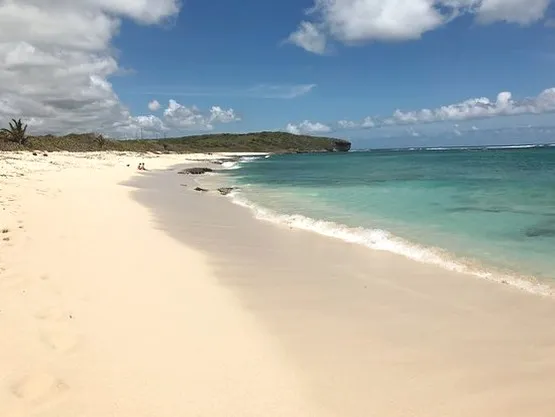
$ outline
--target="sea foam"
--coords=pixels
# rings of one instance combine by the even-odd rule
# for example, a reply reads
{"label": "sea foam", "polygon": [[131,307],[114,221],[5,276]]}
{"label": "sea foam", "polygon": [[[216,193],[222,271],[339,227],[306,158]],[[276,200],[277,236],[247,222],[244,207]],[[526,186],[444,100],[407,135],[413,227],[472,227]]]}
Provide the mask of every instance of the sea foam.
{"label": "sea foam", "polygon": [[459,272],[473,275],[477,277],[512,286],[524,291],[545,296],[554,296],[553,287],[538,282],[532,278],[516,276],[499,272],[492,272],[481,267],[455,258],[450,254],[440,249],[418,245],[396,236],[385,230],[379,229],[355,228],[329,221],[315,219],[299,214],[282,214],[258,205],[246,198],[242,192],[234,191],[227,196],[233,203],[251,210],[257,219],[312,232],[329,237],[361,245],[374,250],[386,251],[397,254],[418,262],[435,265],[451,271]]}
{"label": "sea foam", "polygon": [[260,159],[265,158],[269,158],[269,155],[264,155],[260,156],[245,156],[241,157],[237,160],[231,161],[226,161],[221,164],[221,167],[226,170],[229,170],[240,169],[242,165],[242,163],[251,162]]}

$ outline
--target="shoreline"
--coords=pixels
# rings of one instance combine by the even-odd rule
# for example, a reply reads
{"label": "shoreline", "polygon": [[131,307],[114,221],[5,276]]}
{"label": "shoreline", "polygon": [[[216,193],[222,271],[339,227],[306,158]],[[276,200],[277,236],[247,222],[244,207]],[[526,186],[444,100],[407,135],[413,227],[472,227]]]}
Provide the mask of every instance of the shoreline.
{"label": "shoreline", "polygon": [[203,193],[180,189],[172,172],[141,180],[134,197],[152,210],[160,226],[176,240],[190,244],[207,254],[221,285],[233,292],[243,305],[280,344],[285,356],[291,360],[311,394],[311,399],[333,415],[352,416],[366,415],[463,416],[548,416],[555,397],[547,388],[555,383],[555,361],[548,353],[555,345],[554,323],[555,305],[552,299],[535,295],[466,274],[448,271],[433,265],[422,264],[391,253],[376,251],[313,233],[257,220],[249,211],[214,193]]}
{"label": "shoreline", "polygon": [[[0,347],[0,415],[8,417],[55,417],[116,415],[120,417],[149,417],[161,415],[358,417],[371,415],[429,417],[550,417],[555,399],[555,357],[555,302],[481,279],[413,261],[391,253],[375,251],[305,231],[259,221],[250,212],[215,193],[193,192],[196,177],[176,174],[182,166],[199,166],[180,155],[168,156],[105,153],[96,155],[51,154],[48,158],[17,155],[2,160],[2,226],[9,229],[0,251],[0,332],[9,336]],[[195,155],[194,160],[217,159],[217,155]],[[148,172],[136,171],[137,162],[145,161]]]}
{"label": "shoreline", "polygon": [[[241,169],[238,165],[242,161],[235,161],[227,167],[211,176],[199,176],[197,182],[202,187],[216,188],[223,187],[238,186],[237,190],[231,192],[227,197],[235,204],[249,210],[255,218],[259,220],[314,233],[326,237],[334,238],[349,244],[353,243],[371,250],[383,251],[402,256],[415,262],[438,266],[448,271],[467,274],[502,285],[507,285],[525,292],[544,297],[555,298],[555,284],[547,278],[539,278],[496,267],[483,260],[466,260],[462,257],[438,247],[424,245],[397,236],[384,229],[370,229],[358,227],[350,227],[346,225],[325,219],[319,219],[299,214],[284,213],[269,209],[253,201],[240,190],[241,186],[230,182],[230,177],[227,171]],[[243,160],[242,163],[249,163],[249,160]],[[378,236],[373,235],[378,232]]]}
{"label": "shoreline", "polygon": [[[232,195],[232,202],[248,209],[252,212],[253,216],[260,220],[291,227],[340,240],[346,243],[354,243],[370,250],[384,251],[399,255],[415,262],[437,266],[449,271],[467,274],[499,284],[510,286],[531,294],[553,298],[555,297],[555,285],[547,279],[540,279],[530,276],[519,275],[511,271],[501,271],[500,269],[479,261],[466,262],[460,257],[437,247],[425,246],[398,237],[385,230],[366,229],[354,228],[331,221],[309,217],[303,215],[279,213],[259,205],[247,199],[236,198]],[[370,236],[365,235],[376,231],[384,233],[377,238],[386,241],[378,243]]]}

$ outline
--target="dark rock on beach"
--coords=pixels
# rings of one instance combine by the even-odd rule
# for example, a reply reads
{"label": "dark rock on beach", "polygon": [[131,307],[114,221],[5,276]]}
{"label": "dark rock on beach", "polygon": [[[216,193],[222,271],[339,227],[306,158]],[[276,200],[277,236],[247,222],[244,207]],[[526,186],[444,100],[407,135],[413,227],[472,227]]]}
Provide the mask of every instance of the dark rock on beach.
{"label": "dark rock on beach", "polygon": [[213,172],[213,169],[209,168],[201,167],[197,167],[193,168],[188,168],[178,172],[178,174],[187,174],[198,175],[203,174],[209,172]]}
{"label": "dark rock on beach", "polygon": [[218,192],[219,191],[221,195],[226,195],[230,193],[237,188],[233,187],[221,187],[223,188],[218,188]]}
{"label": "dark rock on beach", "polygon": [[197,191],[202,192],[206,192],[209,190],[200,187],[197,187],[193,190]]}

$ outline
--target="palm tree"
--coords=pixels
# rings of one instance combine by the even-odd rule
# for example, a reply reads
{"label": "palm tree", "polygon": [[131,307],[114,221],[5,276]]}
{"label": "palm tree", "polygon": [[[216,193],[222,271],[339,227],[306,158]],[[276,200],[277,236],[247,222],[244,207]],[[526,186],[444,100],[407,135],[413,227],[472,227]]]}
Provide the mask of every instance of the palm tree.
{"label": "palm tree", "polygon": [[8,135],[9,140],[17,143],[23,145],[27,142],[26,131],[28,126],[26,123],[24,126],[21,120],[12,119],[12,122],[9,123],[9,129],[0,129],[0,131]]}

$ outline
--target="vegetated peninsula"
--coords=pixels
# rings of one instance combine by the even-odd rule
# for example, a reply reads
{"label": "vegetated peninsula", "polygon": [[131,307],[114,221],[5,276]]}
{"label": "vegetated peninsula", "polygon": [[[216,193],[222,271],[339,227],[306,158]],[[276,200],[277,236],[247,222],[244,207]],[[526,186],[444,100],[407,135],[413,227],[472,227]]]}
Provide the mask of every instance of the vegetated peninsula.
{"label": "vegetated peninsula", "polygon": [[107,150],[117,151],[194,153],[199,152],[261,152],[284,153],[327,152],[346,152],[350,150],[352,144],[347,140],[325,137],[318,137],[303,135],[296,135],[284,132],[256,132],[258,133],[235,134],[228,133],[218,134],[210,134],[159,139],[123,140],[108,139],[98,134],[71,134],[63,136],[48,135],[44,136],[27,136],[24,141],[12,141],[8,136],[0,137],[0,150],[15,150],[72,151],[81,152]]}

